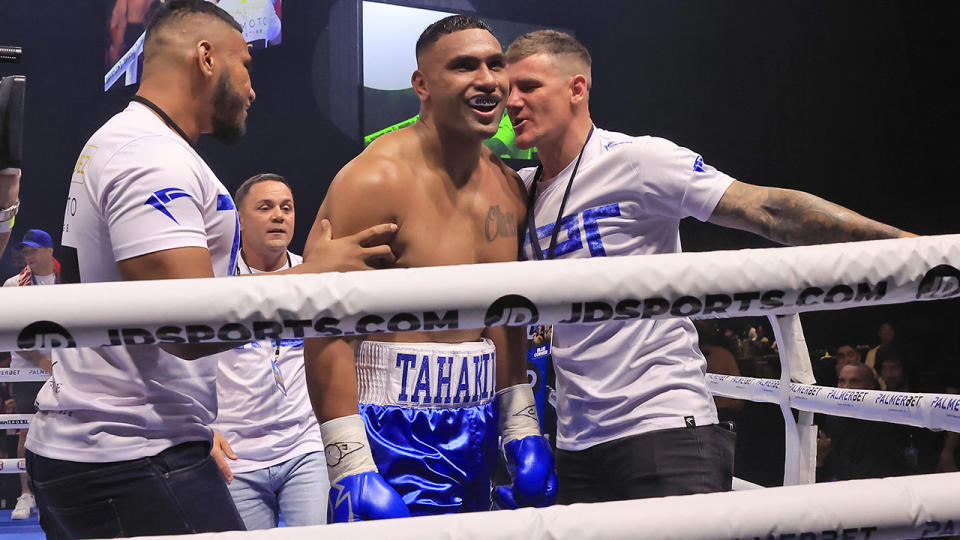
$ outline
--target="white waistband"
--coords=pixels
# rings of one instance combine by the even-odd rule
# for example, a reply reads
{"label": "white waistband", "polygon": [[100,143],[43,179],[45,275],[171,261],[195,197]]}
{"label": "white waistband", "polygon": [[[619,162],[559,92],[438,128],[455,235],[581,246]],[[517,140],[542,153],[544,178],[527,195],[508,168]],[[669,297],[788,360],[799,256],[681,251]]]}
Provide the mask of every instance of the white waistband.
{"label": "white waistband", "polygon": [[359,343],[356,352],[356,364],[358,379],[359,401],[366,404],[387,405],[411,408],[457,408],[482,404],[492,401],[495,394],[495,348],[492,341],[485,339],[481,341],[451,344],[439,343],[404,343],[365,341]]}

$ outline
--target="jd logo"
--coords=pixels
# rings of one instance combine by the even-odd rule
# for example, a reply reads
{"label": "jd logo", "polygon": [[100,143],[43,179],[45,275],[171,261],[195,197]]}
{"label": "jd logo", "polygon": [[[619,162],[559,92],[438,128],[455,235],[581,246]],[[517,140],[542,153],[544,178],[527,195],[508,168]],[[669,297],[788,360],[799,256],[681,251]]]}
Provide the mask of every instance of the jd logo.
{"label": "jd logo", "polygon": [[488,309],[485,315],[484,322],[485,326],[524,325],[534,324],[538,322],[539,316],[537,308],[531,301],[524,297],[519,295],[506,295],[497,299]]}
{"label": "jd logo", "polygon": [[18,347],[23,350],[46,348],[76,347],[76,342],[67,330],[62,326],[57,323],[50,321],[36,321],[26,326],[19,334],[17,340]]}
{"label": "jd logo", "polygon": [[920,283],[916,296],[917,299],[939,299],[951,297],[960,294],[960,270],[950,265],[943,264],[930,269],[924,276]]}

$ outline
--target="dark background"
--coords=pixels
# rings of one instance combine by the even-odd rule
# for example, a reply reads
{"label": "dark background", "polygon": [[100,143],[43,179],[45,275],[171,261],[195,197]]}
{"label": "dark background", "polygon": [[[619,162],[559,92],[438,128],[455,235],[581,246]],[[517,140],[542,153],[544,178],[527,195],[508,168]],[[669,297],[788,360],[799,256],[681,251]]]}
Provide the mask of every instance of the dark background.
{"label": "dark background", "polygon": [[[958,151],[960,33],[956,32],[960,3],[901,1],[743,1],[730,2],[495,0],[475,3],[481,15],[573,29],[594,57],[592,111],[595,122],[604,129],[666,137],[703,155],[707,162],[743,181],[809,191],[877,219],[920,234],[957,233],[956,158]],[[0,65],[0,75],[27,74],[27,119],[20,213],[13,242],[28,228],[44,228],[58,241],[70,172],[85,141],[104,120],[124,107],[134,87],[103,92],[104,54],[110,0],[0,0],[0,44],[24,46],[21,65]],[[316,84],[328,59],[324,36],[332,1],[283,0],[283,45],[255,52],[253,81],[258,98],[250,112],[247,138],[231,149],[203,139],[198,150],[230,190],[252,174],[268,171],[282,173],[293,183],[300,217],[293,249],[299,251],[332,176],[363,148],[335,127],[321,109]],[[954,301],[803,315],[809,343],[816,345],[847,338],[865,344],[874,342],[873,329],[881,318],[894,318],[909,335],[946,340],[953,354],[957,351],[958,302]],[[771,245],[751,235],[687,221],[681,229],[686,250],[731,249]],[[10,276],[21,268],[13,249],[0,262],[0,278]],[[429,6],[454,11],[464,2],[437,2]]]}

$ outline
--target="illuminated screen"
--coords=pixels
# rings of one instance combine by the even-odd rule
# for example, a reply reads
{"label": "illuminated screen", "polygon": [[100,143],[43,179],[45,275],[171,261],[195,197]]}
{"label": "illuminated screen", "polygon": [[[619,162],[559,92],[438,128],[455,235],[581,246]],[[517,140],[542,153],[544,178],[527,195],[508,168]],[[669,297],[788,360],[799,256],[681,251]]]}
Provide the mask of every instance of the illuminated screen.
{"label": "illuminated screen", "polygon": [[[412,124],[416,121],[420,103],[411,85],[411,75],[416,70],[415,44],[423,30],[430,24],[454,13],[413,7],[379,3],[365,0],[362,4],[362,113],[361,125],[365,145],[386,133]],[[485,142],[499,157],[514,159],[531,159],[535,150],[519,150],[514,143],[514,134],[508,116],[504,113],[498,132]],[[505,49],[517,36],[545,27],[487,17],[479,14],[493,29]]]}
{"label": "illuminated screen", "polygon": [[[114,0],[107,23],[107,48],[105,54],[105,63],[106,69],[104,89],[108,90],[122,78],[125,86],[136,84],[139,79],[139,73],[142,66],[142,53],[145,28],[151,17],[162,2],[158,0]],[[281,44],[281,0],[207,0],[215,3],[233,16],[243,29],[243,36],[251,49],[259,49]]]}

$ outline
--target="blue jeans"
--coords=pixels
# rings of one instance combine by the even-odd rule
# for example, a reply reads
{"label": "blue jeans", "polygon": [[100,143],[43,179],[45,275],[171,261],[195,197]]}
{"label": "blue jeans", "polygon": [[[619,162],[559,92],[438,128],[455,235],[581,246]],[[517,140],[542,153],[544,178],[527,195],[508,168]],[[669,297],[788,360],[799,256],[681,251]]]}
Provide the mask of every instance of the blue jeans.
{"label": "blue jeans", "polygon": [[243,530],[243,524],[215,462],[209,454],[209,442],[194,441],[174,446],[154,456],[134,460],[103,463],[83,463],[51,459],[26,451],[27,473],[41,513],[41,526],[49,540],[76,538],[99,538]]}
{"label": "blue jeans", "polygon": [[287,526],[300,526],[326,524],[326,518],[328,493],[330,489],[324,452],[311,452],[263,469],[234,474],[234,479],[228,487],[239,512],[248,530],[273,528],[278,526],[280,514]]}

